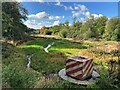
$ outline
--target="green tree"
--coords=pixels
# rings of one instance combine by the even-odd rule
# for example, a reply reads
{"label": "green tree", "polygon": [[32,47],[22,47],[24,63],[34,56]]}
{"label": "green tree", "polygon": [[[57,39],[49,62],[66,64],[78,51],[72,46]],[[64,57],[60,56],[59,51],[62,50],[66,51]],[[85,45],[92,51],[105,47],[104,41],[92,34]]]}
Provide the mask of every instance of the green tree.
{"label": "green tree", "polygon": [[86,21],[82,26],[80,29],[79,33],[81,34],[80,38],[86,39],[93,38],[94,36],[94,39],[97,35],[96,36],[96,31],[94,25],[94,20],[95,22],[94,17],[90,17],[92,18],[86,20]]}
{"label": "green tree", "polygon": [[74,18],[73,19],[73,25],[69,27],[71,28],[68,29],[68,32],[67,37],[70,38],[75,38],[73,39],[77,38],[78,34],[79,31],[82,25],[82,23],[78,21],[76,21],[76,17]]}
{"label": "green tree", "polygon": [[59,36],[63,38],[66,38],[67,36],[67,32],[68,32],[66,27],[62,27],[60,33],[59,31]]}
{"label": "green tree", "polygon": [[76,22],[76,19],[78,18],[74,17],[73,20],[73,26]]}
{"label": "green tree", "polygon": [[106,16],[101,16],[103,17],[99,17],[99,18],[95,20],[94,24],[95,28],[97,31],[98,38],[102,38],[102,36],[105,31],[105,26],[108,19]]}
{"label": "green tree", "polygon": [[65,26],[64,23],[59,23],[59,25],[60,27]]}
{"label": "green tree", "polygon": [[68,27],[69,27],[69,21],[67,19],[65,22],[65,26]]}
{"label": "green tree", "polygon": [[[3,36],[6,38],[13,39],[15,41],[16,40],[16,36],[20,38],[18,39],[22,39],[19,37],[22,33],[23,35],[23,31],[21,30],[21,26],[24,27],[23,22],[23,21],[27,19],[26,14],[27,16],[27,10],[24,8],[23,8],[21,4],[17,2],[3,2],[2,5],[2,26],[3,24],[2,28],[3,32]],[[20,33],[18,33],[19,30]]]}
{"label": "green tree", "polygon": [[60,35],[58,34],[60,31],[62,26],[59,26],[57,25],[51,28],[52,34],[53,35]]}
{"label": "green tree", "polygon": [[120,40],[120,19],[116,17],[112,18],[111,18],[106,25],[105,30],[104,36],[103,37],[108,40]]}

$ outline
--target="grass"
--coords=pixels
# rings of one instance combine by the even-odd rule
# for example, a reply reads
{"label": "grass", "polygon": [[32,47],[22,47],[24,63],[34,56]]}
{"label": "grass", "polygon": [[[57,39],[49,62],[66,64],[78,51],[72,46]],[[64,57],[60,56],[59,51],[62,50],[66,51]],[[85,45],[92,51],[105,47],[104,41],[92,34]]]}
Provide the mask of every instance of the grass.
{"label": "grass", "polygon": [[[39,38],[32,41],[29,41],[23,45],[17,47],[21,49],[25,52],[26,55],[34,54],[34,55],[32,59],[32,68],[40,72],[45,73],[55,73],[59,71],[61,69],[65,67],[65,61],[68,56],[72,56],[77,54],[76,53],[80,51],[82,49],[86,49],[87,47],[81,44],[79,45],[80,44],[75,44],[66,40],[58,40],[54,39],[40,38],[39,40]],[[50,53],[46,53],[43,48],[47,46],[49,44],[53,42],[55,42],[55,44],[49,49]]]}
{"label": "grass", "polygon": [[[3,68],[8,67],[9,67],[10,64],[12,67],[15,66],[14,68],[18,68],[29,72],[33,72],[36,76],[33,78],[36,78],[34,82],[32,83],[36,84],[33,86],[36,88],[73,88],[101,88],[103,84],[101,83],[104,82],[105,82],[106,86],[105,86],[106,88],[110,86],[108,85],[107,87],[107,82],[103,80],[107,75],[108,74],[102,75],[104,77],[99,81],[100,82],[93,85],[88,86],[76,85],[71,83],[67,81],[61,80],[58,75],[54,77],[52,77],[46,78],[46,75],[53,74],[58,74],[59,71],[65,67],[65,60],[70,56],[76,56],[74,55],[84,56],[92,58],[94,58],[94,65],[98,64],[99,65],[102,60],[104,67],[106,70],[107,71],[108,66],[106,62],[108,58],[103,58],[104,57],[102,54],[101,56],[96,53],[94,53],[92,49],[88,46],[92,46],[92,48],[95,48],[97,46],[102,46],[108,44],[116,44],[116,42],[98,42],[86,41],[78,43],[72,42],[68,40],[63,39],[45,38],[34,38],[34,40],[31,40],[22,44],[22,45],[15,47],[7,45],[9,50],[9,52],[8,54],[4,53],[7,56],[5,57],[3,59]],[[28,55],[29,55],[33,54],[31,66],[31,70],[27,70],[26,65],[28,63],[27,58]],[[45,52],[43,48],[45,47],[52,42],[56,42],[55,43],[49,50],[51,52],[47,53]],[[99,70],[97,71],[101,71],[103,70]],[[116,58],[115,56],[114,58]]]}

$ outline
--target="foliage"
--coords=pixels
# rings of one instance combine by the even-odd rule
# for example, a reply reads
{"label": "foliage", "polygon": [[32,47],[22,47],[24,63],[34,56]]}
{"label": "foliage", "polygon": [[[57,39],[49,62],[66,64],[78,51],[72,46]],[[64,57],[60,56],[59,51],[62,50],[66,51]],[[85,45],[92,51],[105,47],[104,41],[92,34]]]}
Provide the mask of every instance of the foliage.
{"label": "foliage", "polygon": [[119,35],[120,31],[119,33],[120,24],[119,26],[120,20],[117,18],[111,18],[109,21],[108,18],[105,16],[100,17],[98,18],[94,18],[92,15],[90,18],[86,19],[86,22],[85,23],[79,22],[81,21],[76,21],[76,18],[73,18],[73,25],[69,26],[69,21],[67,20],[63,23],[61,23],[58,25],[47,28],[45,30],[41,31],[41,35],[43,31],[44,33],[45,34],[53,35],[57,35],[63,38],[64,38],[68,37],[66,38],[81,39],[100,39],[115,40],[119,40],[120,38],[120,33]]}
{"label": "foliage", "polygon": [[2,58],[6,58],[10,56],[10,55],[14,53],[11,51],[15,51],[13,49],[13,47],[14,46],[10,45],[11,46],[7,45],[7,43],[2,43]]}
{"label": "foliage", "polygon": [[25,53],[19,49],[9,44],[5,43],[3,43],[3,47],[2,50],[3,48],[2,56],[3,54],[2,69],[2,79],[3,83],[2,81],[3,85],[2,83],[3,88],[33,88],[36,80],[37,80],[38,76],[38,74],[32,70],[32,71],[28,69],[26,69]]}
{"label": "foliage", "polygon": [[44,33],[46,35],[52,35],[52,30],[48,30],[46,29]]}
{"label": "foliage", "polygon": [[[23,8],[21,4],[17,2],[3,2],[2,5],[2,23],[3,27],[2,25],[3,35],[4,37],[10,39],[14,41],[16,40],[20,40],[23,39],[24,35],[25,37],[25,33],[24,33],[27,28],[24,24],[23,26],[23,21],[27,19],[26,14],[27,16],[27,10],[24,8]],[[21,29],[22,27],[22,31]]]}
{"label": "foliage", "polygon": [[67,28],[61,28],[63,29],[59,32],[59,36],[63,38],[66,38],[67,36]]}
{"label": "foliage", "polygon": [[11,64],[8,66],[6,66],[3,68],[3,87],[5,87],[7,86],[4,86],[5,84],[9,85],[10,88],[33,88],[36,80],[37,78],[37,74],[33,72],[28,70],[22,69],[22,67],[18,65],[16,66],[15,64]]}
{"label": "foliage", "polygon": [[40,34],[44,34],[44,32],[46,28],[44,25],[40,30]]}
{"label": "foliage", "polygon": [[105,26],[108,19],[106,16],[103,16],[95,20],[95,24],[94,24],[98,34],[98,38],[102,38],[103,33],[104,35],[105,30]]}
{"label": "foliage", "polygon": [[68,27],[69,27],[69,21],[67,19],[65,22],[65,26]]}
{"label": "foliage", "polygon": [[120,19],[115,17],[115,18],[110,19],[107,24],[105,28],[105,30],[104,37],[108,40],[114,40],[118,41],[120,38]]}

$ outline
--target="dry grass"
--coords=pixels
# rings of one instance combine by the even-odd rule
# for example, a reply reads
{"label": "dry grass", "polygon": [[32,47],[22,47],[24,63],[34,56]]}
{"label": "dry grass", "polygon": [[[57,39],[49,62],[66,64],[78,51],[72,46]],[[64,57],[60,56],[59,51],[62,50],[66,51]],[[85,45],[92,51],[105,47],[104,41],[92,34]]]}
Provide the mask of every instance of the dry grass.
{"label": "dry grass", "polygon": [[112,41],[105,42],[101,41],[103,42],[94,41],[96,42],[86,41],[84,43],[90,46],[89,47],[89,48],[85,50],[80,51],[78,54],[79,55],[84,56],[89,58],[93,58],[95,61],[95,62],[99,61],[97,62],[109,62],[111,59],[116,60],[117,60],[118,57],[112,54],[116,53],[117,50],[119,54],[120,52],[120,42],[116,42]]}
{"label": "dry grass", "polygon": [[39,80],[36,82],[35,87],[36,88],[50,88],[54,86],[55,84],[59,82],[59,77],[49,78],[44,77],[46,76],[41,76]]}

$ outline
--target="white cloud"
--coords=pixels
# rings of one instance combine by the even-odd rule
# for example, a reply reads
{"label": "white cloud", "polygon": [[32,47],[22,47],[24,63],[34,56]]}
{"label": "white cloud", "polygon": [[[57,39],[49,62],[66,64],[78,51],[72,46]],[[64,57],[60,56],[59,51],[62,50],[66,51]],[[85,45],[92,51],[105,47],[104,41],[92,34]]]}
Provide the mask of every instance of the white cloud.
{"label": "white cloud", "polygon": [[35,20],[30,20],[32,21],[28,20],[23,23],[26,25],[30,25],[28,26],[36,25],[36,24]]}
{"label": "white cloud", "polygon": [[61,5],[60,0],[55,0],[58,2],[54,5],[56,5],[60,6]]}
{"label": "white cloud", "polygon": [[86,12],[80,11],[72,11],[72,16],[75,17],[79,17],[81,15],[86,15]]}
{"label": "white cloud", "polygon": [[[24,22],[25,25],[30,28],[39,29],[44,26],[48,26],[49,27],[50,26],[57,25],[61,22],[59,20],[63,19],[65,17],[63,16],[54,16],[49,14],[45,12],[38,12],[40,13],[28,15],[28,20]],[[53,24],[53,22],[54,22],[54,23]]]}
{"label": "white cloud", "polygon": [[69,6],[68,10],[69,9],[70,10],[74,10],[72,6]]}
{"label": "white cloud", "polygon": [[91,18],[89,17],[94,16],[95,20],[96,19],[104,15],[100,14],[91,14],[85,5],[82,5],[74,4],[73,10],[71,9],[70,8],[68,9],[73,11],[71,11],[72,13],[73,18],[74,17],[78,17],[83,16],[86,18]]}
{"label": "white cloud", "polygon": [[68,7],[66,6],[64,6],[65,10],[68,10]]}
{"label": "white cloud", "polygon": [[64,16],[49,16],[49,20],[58,20],[64,18]]}
{"label": "white cloud", "polygon": [[44,0],[16,0],[14,1],[21,2],[41,2],[42,3],[46,1]]}
{"label": "white cloud", "polygon": [[88,10],[85,5],[78,5],[82,11]]}
{"label": "white cloud", "polygon": [[74,9],[76,10],[80,10],[78,9],[80,8],[75,6]]}
{"label": "white cloud", "polygon": [[68,6],[62,5],[60,6],[64,6],[65,10],[73,10],[71,11],[76,10],[84,11],[88,10],[86,6],[84,5],[74,4],[74,6]]}
{"label": "white cloud", "polygon": [[81,15],[82,14],[81,11],[77,12],[79,11],[75,12],[77,11],[72,11],[73,17],[77,17]]}
{"label": "white cloud", "polygon": [[49,17],[47,16],[49,15],[45,12],[38,12],[40,13],[28,15],[28,18],[36,18],[41,19]]}
{"label": "white cloud", "polygon": [[37,22],[37,20],[28,20],[23,23],[28,27],[28,28],[39,29],[44,26],[52,26],[52,23],[48,21],[43,21]]}
{"label": "white cloud", "polygon": [[75,6],[70,6],[65,9],[67,10],[71,10],[73,18],[74,17],[79,17],[80,15],[84,15],[88,17],[90,16],[90,12],[88,12],[88,10],[86,6],[85,5],[75,4],[73,5]]}
{"label": "white cloud", "polygon": [[84,11],[88,10],[86,6],[84,5],[82,5],[78,4],[80,5],[76,4],[74,6],[74,10],[79,10]]}
{"label": "white cloud", "polygon": [[26,25],[30,24],[30,21],[28,20],[23,23]]}
{"label": "white cloud", "polygon": [[102,14],[91,14],[92,17],[93,15],[95,19],[96,19],[103,16]]}
{"label": "white cloud", "polygon": [[53,20],[58,20],[64,18],[64,16],[54,16],[50,15],[45,12],[38,12],[40,13],[28,15],[28,18],[36,19],[40,19]]}
{"label": "white cloud", "polygon": [[58,20],[59,21],[55,21],[53,24],[53,27],[55,25],[59,25],[60,21]]}
{"label": "white cloud", "polygon": [[69,7],[62,4],[61,4],[60,0],[56,0],[57,3],[55,5],[62,7],[64,7],[65,10],[75,10],[71,7],[73,6],[69,6]]}
{"label": "white cloud", "polygon": [[34,24],[36,23],[28,20],[23,23],[27,26],[27,27],[37,29],[36,27],[37,25],[38,24]]}
{"label": "white cloud", "polygon": [[90,12],[88,10],[85,14],[87,18],[90,18]]}
{"label": "white cloud", "polygon": [[37,2],[45,2],[45,0],[37,0]]}

